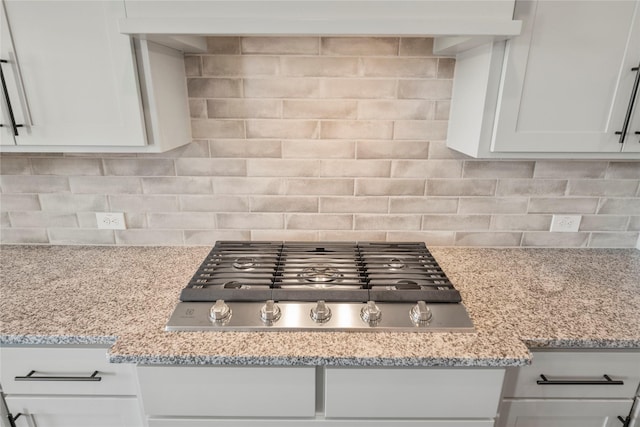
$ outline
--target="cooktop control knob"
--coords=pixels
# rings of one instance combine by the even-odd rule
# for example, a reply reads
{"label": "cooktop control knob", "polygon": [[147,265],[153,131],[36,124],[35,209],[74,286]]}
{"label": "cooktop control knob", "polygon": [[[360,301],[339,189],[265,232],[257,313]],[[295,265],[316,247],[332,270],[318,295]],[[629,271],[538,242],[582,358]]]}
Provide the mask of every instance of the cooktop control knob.
{"label": "cooktop control knob", "polygon": [[316,305],[316,306],[311,309],[310,315],[312,320],[318,323],[324,323],[328,321],[331,317],[331,312],[330,308],[326,305],[324,300],[319,300]]}
{"label": "cooktop control knob", "polygon": [[221,322],[225,321],[229,319],[232,313],[231,308],[222,300],[217,300],[215,304],[211,307],[210,312],[210,319],[215,322]]}
{"label": "cooktop control knob", "polygon": [[382,313],[378,306],[375,303],[375,301],[368,301],[366,306],[361,309],[360,315],[363,321],[367,322],[371,325],[376,325],[382,316]]}
{"label": "cooktop control knob", "polygon": [[260,315],[263,322],[267,324],[275,323],[280,319],[281,315],[281,310],[279,306],[275,304],[274,300],[267,300],[263,306],[260,311]]}
{"label": "cooktop control knob", "polygon": [[411,308],[410,313],[411,320],[416,324],[424,324],[429,322],[432,317],[432,313],[428,306],[427,306],[425,301],[418,301],[416,305]]}

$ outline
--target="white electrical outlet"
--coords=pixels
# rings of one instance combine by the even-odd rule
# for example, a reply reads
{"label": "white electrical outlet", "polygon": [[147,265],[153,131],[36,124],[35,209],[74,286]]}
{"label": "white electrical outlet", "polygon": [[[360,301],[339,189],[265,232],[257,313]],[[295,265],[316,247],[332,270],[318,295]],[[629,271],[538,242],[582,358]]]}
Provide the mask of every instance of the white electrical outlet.
{"label": "white electrical outlet", "polygon": [[124,213],[116,212],[112,212],[110,213],[96,213],[97,227],[100,229],[126,229]]}
{"label": "white electrical outlet", "polygon": [[550,231],[555,232],[575,232],[579,231],[579,227],[581,222],[581,215],[553,215],[551,224]]}

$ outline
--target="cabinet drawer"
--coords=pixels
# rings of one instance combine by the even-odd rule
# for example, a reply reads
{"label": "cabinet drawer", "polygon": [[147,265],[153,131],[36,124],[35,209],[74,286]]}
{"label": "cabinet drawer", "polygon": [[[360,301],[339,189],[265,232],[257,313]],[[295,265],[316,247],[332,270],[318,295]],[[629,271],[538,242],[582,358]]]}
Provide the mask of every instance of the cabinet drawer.
{"label": "cabinet drawer", "polygon": [[504,372],[502,369],[440,369],[396,368],[367,369],[363,368],[326,368],[325,404],[326,418],[492,418],[496,416]]}
{"label": "cabinet drawer", "polygon": [[137,368],[145,414],[157,416],[201,416],[224,417],[242,416],[247,417],[265,416],[270,417],[315,417],[315,367],[230,367],[141,366]]}
{"label": "cabinet drawer", "polygon": [[41,396],[37,397],[9,396],[6,399],[7,405],[14,417],[18,414],[23,414],[15,421],[16,427],[36,426],[41,427],[142,427],[143,423],[141,411],[136,398],[130,397],[59,397]]}
{"label": "cabinet drawer", "polygon": [[[533,357],[531,365],[507,371],[504,390],[504,397],[509,398],[631,398],[635,393],[640,381],[640,352],[630,351],[566,351],[535,351]],[[623,381],[623,385],[610,384],[604,376],[605,374],[614,381]],[[542,374],[550,384],[537,384],[543,380]],[[566,384],[566,382],[578,382],[578,384]]]}
{"label": "cabinet drawer", "polygon": [[[2,346],[0,350],[0,380],[5,394],[59,394],[82,395],[136,395],[135,366],[126,364],[112,364],[107,361],[106,348],[21,346],[11,347]],[[100,381],[88,381],[83,379],[91,376],[96,370]],[[33,371],[30,379],[20,381],[20,377],[27,377]]]}

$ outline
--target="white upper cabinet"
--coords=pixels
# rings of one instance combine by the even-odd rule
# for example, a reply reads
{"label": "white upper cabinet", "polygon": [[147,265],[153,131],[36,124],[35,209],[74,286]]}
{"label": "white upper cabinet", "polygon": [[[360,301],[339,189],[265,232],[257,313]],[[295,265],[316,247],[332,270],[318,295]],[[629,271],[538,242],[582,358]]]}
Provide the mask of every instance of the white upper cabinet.
{"label": "white upper cabinet", "polygon": [[[515,18],[524,21],[522,34],[502,44],[487,46],[460,55],[454,90],[449,146],[475,157],[563,157],[640,158],[640,138],[640,110],[638,106],[637,83],[640,61],[640,1],[580,1],[516,1]],[[471,130],[459,130],[472,111],[481,115]],[[462,90],[466,87],[476,91],[474,99]],[[478,66],[472,76],[470,66],[474,60]],[[628,125],[624,137],[620,134],[626,121]],[[455,105],[466,102],[476,107]]]}
{"label": "white upper cabinet", "polygon": [[[638,2],[628,1],[615,2],[593,1],[545,1],[535,2],[525,1],[517,4],[516,13],[525,20],[525,30],[522,35],[508,42],[493,145],[493,151],[553,152],[558,151],[581,152],[594,152],[640,151],[638,137],[624,136],[629,143],[620,145],[620,135],[627,112],[637,71],[631,71],[640,64],[640,22],[638,18]],[[630,126],[627,133],[633,133]]]}
{"label": "white upper cabinet", "polygon": [[[139,84],[155,85],[155,80],[161,80],[148,66],[167,52],[147,52],[149,46],[144,43],[144,64],[137,63],[132,38],[119,32],[118,20],[125,16],[124,2],[111,1],[34,1],[4,0],[0,9],[2,21],[1,56],[6,62],[2,64],[8,96],[3,93],[2,106],[2,151],[160,151],[189,142],[188,125],[180,138],[170,141],[164,146],[158,144],[160,136],[152,133],[151,122],[158,118],[143,109],[143,95],[148,91]],[[184,117],[188,114],[182,54],[169,56],[174,68],[168,71],[175,79],[170,86],[185,89],[177,92],[185,99],[176,99],[184,108],[177,114]],[[14,120],[23,127],[13,128],[8,112],[9,105],[14,114]],[[148,109],[155,115],[154,104],[147,104]],[[139,75],[138,67],[148,76]]]}
{"label": "white upper cabinet", "polygon": [[[14,110],[25,119],[25,126],[19,130],[14,143],[28,145],[145,145],[145,139],[141,105],[138,91],[133,48],[130,38],[118,32],[117,21],[125,12],[122,2],[98,1],[67,2],[51,1],[5,1],[4,5],[13,43],[13,50],[3,42],[2,57],[14,60],[7,65],[18,63],[22,83],[16,92],[24,91],[21,97],[10,99]],[[15,73],[19,70],[8,70],[6,74]]]}

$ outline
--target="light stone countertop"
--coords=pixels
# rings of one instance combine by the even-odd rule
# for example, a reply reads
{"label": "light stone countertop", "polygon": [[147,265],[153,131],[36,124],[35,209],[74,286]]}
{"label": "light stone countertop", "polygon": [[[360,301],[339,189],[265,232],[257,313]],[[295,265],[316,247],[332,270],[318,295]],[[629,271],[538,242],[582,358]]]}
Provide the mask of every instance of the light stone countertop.
{"label": "light stone countertop", "polygon": [[470,334],[452,333],[222,332],[165,332],[163,328],[185,286],[210,249],[203,247],[1,246],[0,251],[0,344],[111,344],[110,361],[156,364],[329,365],[358,366],[516,366],[530,363],[528,347],[640,348],[640,251],[633,249],[528,249],[434,248],[430,250],[461,294],[478,332]]}

